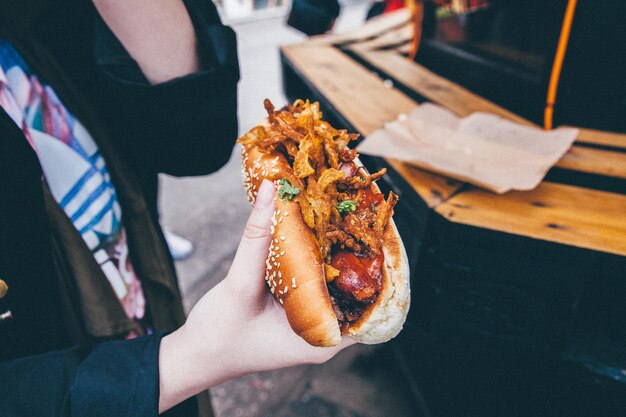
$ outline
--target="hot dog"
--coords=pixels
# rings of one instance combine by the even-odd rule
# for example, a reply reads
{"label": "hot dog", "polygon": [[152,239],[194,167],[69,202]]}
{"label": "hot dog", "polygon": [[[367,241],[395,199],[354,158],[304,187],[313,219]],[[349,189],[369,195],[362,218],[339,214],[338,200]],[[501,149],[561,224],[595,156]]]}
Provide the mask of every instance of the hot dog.
{"label": "hot dog", "polygon": [[309,343],[316,346],[332,346],[341,342],[341,335],[347,335],[362,343],[382,343],[397,335],[401,329],[409,308],[409,272],[405,249],[391,217],[398,197],[391,192],[386,199],[374,182],[385,174],[385,169],[370,175],[359,161],[356,151],[348,149],[348,143],[358,136],[334,128],[323,120],[318,104],[299,100],[277,112],[267,99],[264,104],[269,115],[265,123],[254,128],[237,140],[242,146],[242,171],[249,200],[253,203],[261,182],[266,179],[276,182],[275,212],[271,222],[272,242],[266,265],[266,280],[271,291],[284,308],[292,329]]}

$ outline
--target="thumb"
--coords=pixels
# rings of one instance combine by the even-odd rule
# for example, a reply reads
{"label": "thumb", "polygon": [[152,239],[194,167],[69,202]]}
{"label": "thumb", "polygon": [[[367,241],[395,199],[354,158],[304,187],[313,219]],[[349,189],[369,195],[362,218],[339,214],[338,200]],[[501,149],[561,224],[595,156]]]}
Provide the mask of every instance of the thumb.
{"label": "thumb", "polygon": [[252,281],[262,286],[266,267],[265,262],[267,258],[272,237],[270,229],[271,227],[271,220],[274,210],[274,206],[275,188],[273,183],[265,179],[261,184],[258,191],[255,204],[246,224],[243,235],[231,268],[229,274],[233,276],[237,281],[249,283]]}

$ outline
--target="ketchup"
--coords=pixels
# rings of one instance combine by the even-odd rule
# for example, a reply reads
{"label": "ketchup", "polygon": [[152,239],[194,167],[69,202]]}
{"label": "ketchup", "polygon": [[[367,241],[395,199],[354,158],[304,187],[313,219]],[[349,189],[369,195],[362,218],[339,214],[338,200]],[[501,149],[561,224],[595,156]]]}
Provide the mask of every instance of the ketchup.
{"label": "ketchup", "polygon": [[376,282],[377,286],[377,290],[380,290],[382,282],[382,265],[384,261],[384,256],[382,253],[378,255],[371,258],[367,258],[363,257],[358,258],[360,262],[367,271],[370,277]]}
{"label": "ketchup", "polygon": [[353,252],[343,251],[338,251],[332,258],[331,265],[340,271],[339,275],[333,282],[336,288],[347,298],[355,301],[364,302],[372,301],[381,288],[382,280],[382,272],[381,268],[383,260],[383,254],[370,258],[358,257]]}
{"label": "ketchup", "polygon": [[361,190],[362,192],[357,208],[360,210],[368,210],[373,206],[371,205],[377,206],[381,203],[385,196],[381,193],[375,193],[370,185],[370,187]]}

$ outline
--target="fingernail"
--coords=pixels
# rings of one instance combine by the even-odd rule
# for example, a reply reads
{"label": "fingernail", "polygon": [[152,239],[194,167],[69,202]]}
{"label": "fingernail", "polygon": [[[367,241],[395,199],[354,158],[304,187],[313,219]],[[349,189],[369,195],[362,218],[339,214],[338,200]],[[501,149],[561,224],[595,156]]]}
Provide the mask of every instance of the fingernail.
{"label": "fingernail", "polygon": [[275,191],[274,184],[267,180],[263,180],[260,186],[256,197],[256,201],[255,206],[261,208],[269,206],[273,203]]}

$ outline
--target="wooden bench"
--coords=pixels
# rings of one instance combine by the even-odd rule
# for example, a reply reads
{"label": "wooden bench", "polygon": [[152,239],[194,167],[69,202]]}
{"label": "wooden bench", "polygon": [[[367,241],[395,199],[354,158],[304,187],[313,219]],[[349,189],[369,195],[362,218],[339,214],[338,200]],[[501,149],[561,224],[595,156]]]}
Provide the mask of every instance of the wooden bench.
{"label": "wooden bench", "polygon": [[[527,192],[512,192],[500,196],[391,160],[386,161],[413,189],[427,204],[448,221],[623,257],[626,256],[626,135],[582,129],[576,143],[557,164],[555,169],[537,189]],[[405,55],[411,35],[407,14],[402,11],[388,17],[374,20],[352,34],[321,36],[303,44],[282,47],[282,55],[287,71],[293,71],[335,116],[363,135],[368,134],[413,108],[421,101],[427,100],[440,104],[462,116],[478,111],[485,111],[525,124],[530,122],[407,59]]]}

